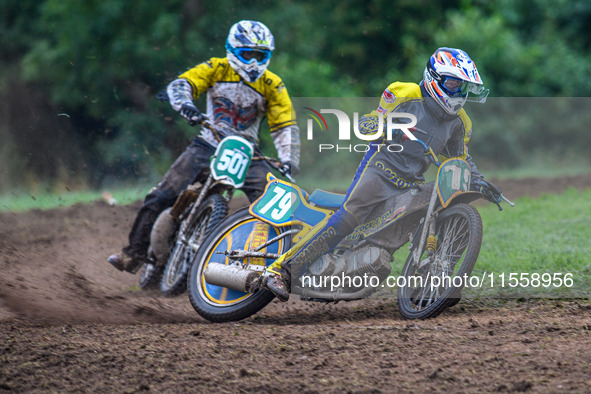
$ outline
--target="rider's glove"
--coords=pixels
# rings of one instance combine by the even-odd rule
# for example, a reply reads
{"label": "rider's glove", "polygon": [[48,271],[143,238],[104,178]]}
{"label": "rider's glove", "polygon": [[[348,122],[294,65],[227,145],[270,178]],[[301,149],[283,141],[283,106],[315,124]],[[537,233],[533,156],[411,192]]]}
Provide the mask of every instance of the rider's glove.
{"label": "rider's glove", "polygon": [[281,163],[281,168],[283,173],[289,174],[291,176],[295,176],[299,172],[299,168],[295,165],[289,161],[288,161]]}
{"label": "rider's glove", "polygon": [[183,103],[179,111],[180,115],[184,118],[188,120],[190,124],[194,124],[202,122],[204,117],[202,113],[191,103]]}
{"label": "rider's glove", "polygon": [[499,204],[502,200],[502,192],[500,188],[492,183],[480,178],[473,178],[471,182],[471,190],[480,192],[483,196],[486,199],[492,203]]}

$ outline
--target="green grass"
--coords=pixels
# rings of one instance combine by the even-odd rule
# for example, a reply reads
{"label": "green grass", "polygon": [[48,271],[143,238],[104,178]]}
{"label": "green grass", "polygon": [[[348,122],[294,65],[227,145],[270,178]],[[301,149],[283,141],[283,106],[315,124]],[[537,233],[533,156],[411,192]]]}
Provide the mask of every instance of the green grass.
{"label": "green grass", "polygon": [[[556,195],[544,195],[535,199],[524,197],[518,200],[515,208],[506,208],[500,213],[496,207],[490,205],[478,208],[483,219],[484,231],[483,243],[474,274],[479,276],[484,272],[495,274],[494,289],[484,285],[482,294],[509,297],[517,297],[522,295],[552,297],[572,296],[577,297],[591,297],[591,189],[581,193],[573,189],[569,189],[563,193]],[[533,286],[509,288],[506,279],[504,288],[499,288],[500,280],[498,274],[527,273],[551,273],[572,274],[574,284],[572,288]]]}
{"label": "green grass", "polygon": [[535,156],[530,158],[527,163],[515,168],[511,167],[507,168],[495,168],[490,165],[478,165],[485,177],[490,179],[494,178],[499,179],[520,179],[532,177],[537,178],[542,178],[568,176],[582,175],[591,173],[591,164],[587,158],[581,158],[574,166],[572,159],[573,155],[566,154],[561,158],[553,158],[550,162],[546,156]]}
{"label": "green grass", "polygon": [[[491,204],[477,206],[483,222],[483,240],[478,260],[472,275],[484,279],[482,287],[463,290],[463,296],[473,299],[486,298],[591,298],[591,190],[579,192],[571,188],[561,194],[553,195],[544,195],[538,198],[523,197],[517,200],[514,208],[504,205],[503,212]],[[519,279],[522,273],[531,280],[531,274],[554,274],[563,279],[567,273],[572,277],[573,283],[572,287],[567,287],[558,280],[546,287],[540,282],[534,286],[523,278],[523,286],[510,287],[517,282],[509,280],[512,273]],[[399,276],[408,254],[407,246],[395,252],[392,275]],[[394,295],[395,289],[389,289],[384,295]],[[500,285],[504,274],[504,286]],[[491,286],[491,273],[494,279]]]}
{"label": "green grass", "polygon": [[[51,192],[40,192],[36,193],[23,191],[15,191],[0,196],[0,211],[25,211],[35,209],[39,209],[44,210],[70,206],[79,203],[90,203],[103,200],[102,191],[64,191],[59,193]],[[145,194],[149,191],[150,186],[138,186],[133,187],[110,190],[112,196],[118,205],[126,205],[144,198]]]}
{"label": "green grass", "polygon": [[[61,192],[29,192],[22,190],[17,190],[0,196],[0,212],[5,211],[21,212],[35,209],[44,210],[52,209],[69,206],[80,203],[92,203],[98,201],[105,201],[103,195],[104,191],[71,191],[65,190]],[[139,200],[143,200],[152,187],[152,185],[140,185],[128,187],[119,187],[107,190],[115,200],[117,205],[128,205]],[[242,191],[237,190],[234,196],[240,196],[244,195]]]}

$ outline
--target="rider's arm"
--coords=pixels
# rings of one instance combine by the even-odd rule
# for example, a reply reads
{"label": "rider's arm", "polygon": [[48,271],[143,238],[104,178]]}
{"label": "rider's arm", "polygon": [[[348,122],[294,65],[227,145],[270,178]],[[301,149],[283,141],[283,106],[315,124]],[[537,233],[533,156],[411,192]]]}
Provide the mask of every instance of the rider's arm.
{"label": "rider's arm", "polygon": [[[400,105],[406,102],[422,98],[419,85],[412,83],[394,82],[387,87],[381,95],[378,107],[370,113],[361,117],[358,124],[360,134],[374,134],[376,138],[381,135],[375,135],[378,131],[381,123],[382,127],[382,136],[386,120],[387,114],[399,110]],[[379,116],[383,117],[383,120],[380,122]]]}
{"label": "rider's arm", "polygon": [[[467,144],[470,139],[472,132],[471,122],[463,109],[459,113],[462,126],[461,128],[461,132],[457,133],[457,137],[452,139],[448,142],[447,147],[451,154],[451,157],[460,157],[466,160],[471,168],[471,173],[470,190],[482,193],[483,197],[489,201],[498,205],[502,199],[502,192],[499,187],[485,180],[484,177],[477,168],[476,165],[469,154]],[[455,145],[459,151],[456,153],[452,152]]]}
{"label": "rider's arm", "polygon": [[[448,143],[448,147],[456,145],[460,150],[459,154],[455,154],[452,150],[452,157],[455,156],[465,159],[471,168],[471,173],[470,190],[482,193],[483,197],[489,201],[498,205],[502,200],[502,192],[499,187],[484,179],[484,177],[477,168],[476,165],[469,154],[467,144],[470,139],[472,130],[470,121],[462,108],[459,114],[462,121],[462,125],[469,127],[462,128],[462,132],[457,134],[459,137],[455,139],[455,142]],[[467,129],[467,133],[463,131]]]}
{"label": "rider's arm", "polygon": [[179,78],[171,82],[167,87],[167,92],[169,99],[169,101],[174,110],[178,112],[184,104],[193,104],[193,90],[191,86],[187,80]]}
{"label": "rider's arm", "polygon": [[468,153],[468,149],[467,145],[464,145],[464,153],[463,157],[470,166],[471,168],[471,175],[472,179],[477,178],[484,179],[484,177],[478,169],[472,158],[472,156]]}
{"label": "rider's arm", "polygon": [[266,76],[274,82],[267,88],[267,105],[266,114],[272,138],[277,151],[279,160],[283,163],[289,162],[295,168],[299,167],[300,153],[300,131],[297,125],[295,113],[292,106],[291,100],[283,83],[279,77],[267,71]]}
{"label": "rider's arm", "polygon": [[470,165],[472,178],[477,178],[484,179],[484,176],[481,174],[469,153],[468,146],[472,133],[472,124],[471,120],[466,113],[464,109],[461,109],[459,113],[460,126],[446,145],[441,155],[444,159],[452,157],[459,157],[465,160]]}
{"label": "rider's arm", "polygon": [[194,100],[198,98],[200,94],[206,92],[209,87],[211,87],[213,78],[217,68],[222,65],[219,58],[213,58],[205,62],[201,63],[182,74],[168,85],[167,90],[168,95],[171,105],[176,111],[180,110],[183,104],[192,104]]}
{"label": "rider's arm", "polygon": [[298,126],[295,124],[281,128],[271,133],[278,155],[279,160],[283,163],[290,163],[294,168],[299,168],[300,154],[300,131]]}

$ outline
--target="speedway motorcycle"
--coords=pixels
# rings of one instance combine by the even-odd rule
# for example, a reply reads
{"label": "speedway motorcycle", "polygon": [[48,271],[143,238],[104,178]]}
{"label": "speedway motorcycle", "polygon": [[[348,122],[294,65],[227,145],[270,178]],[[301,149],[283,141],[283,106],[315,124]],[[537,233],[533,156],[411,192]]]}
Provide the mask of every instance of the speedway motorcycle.
{"label": "speedway motorcycle", "polygon": [[[392,256],[395,251],[410,241],[410,252],[397,282],[399,312],[408,319],[434,317],[460,300],[464,283],[452,279],[471,274],[479,254],[483,230],[479,212],[469,203],[483,197],[480,192],[470,191],[471,166],[462,158],[453,158],[441,163],[431,149],[419,140],[432,162],[439,167],[435,181],[406,191],[383,203],[376,218],[370,222],[358,227],[329,254],[323,256],[311,264],[302,275],[292,279],[290,293],[300,295],[302,300],[332,302],[363,299],[375,292],[386,279],[390,277]],[[213,322],[235,321],[248,317],[265,307],[275,296],[263,287],[265,268],[308,233],[312,227],[336,211],[344,201],[344,195],[318,190],[309,195],[296,185],[276,178],[269,174],[265,193],[247,209],[240,210],[228,217],[204,240],[191,265],[188,280],[188,292],[191,303],[198,314]],[[503,199],[512,206],[511,202],[498,190]],[[334,286],[334,278],[339,278],[339,286]]]}
{"label": "speedway motorcycle", "polygon": [[260,159],[260,155],[253,157],[255,152],[252,143],[238,136],[226,136],[209,121],[205,119],[201,124],[210,130],[219,142],[210,164],[210,172],[206,179],[197,177],[179,196],[172,207],[167,209],[160,214],[152,229],[148,254],[148,262],[141,268],[139,283],[143,289],[160,287],[161,293],[166,296],[172,296],[180,294],[186,290],[187,275],[190,264],[200,247],[206,235],[227,216],[229,210],[228,205],[235,189],[243,186],[252,159]]}

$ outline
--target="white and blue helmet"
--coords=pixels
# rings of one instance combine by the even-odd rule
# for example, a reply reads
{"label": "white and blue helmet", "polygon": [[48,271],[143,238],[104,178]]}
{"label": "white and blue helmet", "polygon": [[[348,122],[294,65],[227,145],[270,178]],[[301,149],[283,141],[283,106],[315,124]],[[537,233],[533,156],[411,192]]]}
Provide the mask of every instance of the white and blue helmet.
{"label": "white and blue helmet", "polygon": [[466,52],[459,49],[442,47],[436,50],[434,54],[428,60],[424,73],[424,85],[427,91],[446,112],[453,115],[458,113],[466,101],[485,102],[489,92],[484,86],[475,64]]}
{"label": "white and blue helmet", "polygon": [[243,20],[233,25],[230,30],[225,46],[227,50],[227,57],[230,65],[243,79],[249,82],[254,82],[258,80],[269,65],[271,56],[274,49],[274,37],[270,31],[263,23],[249,20]]}

